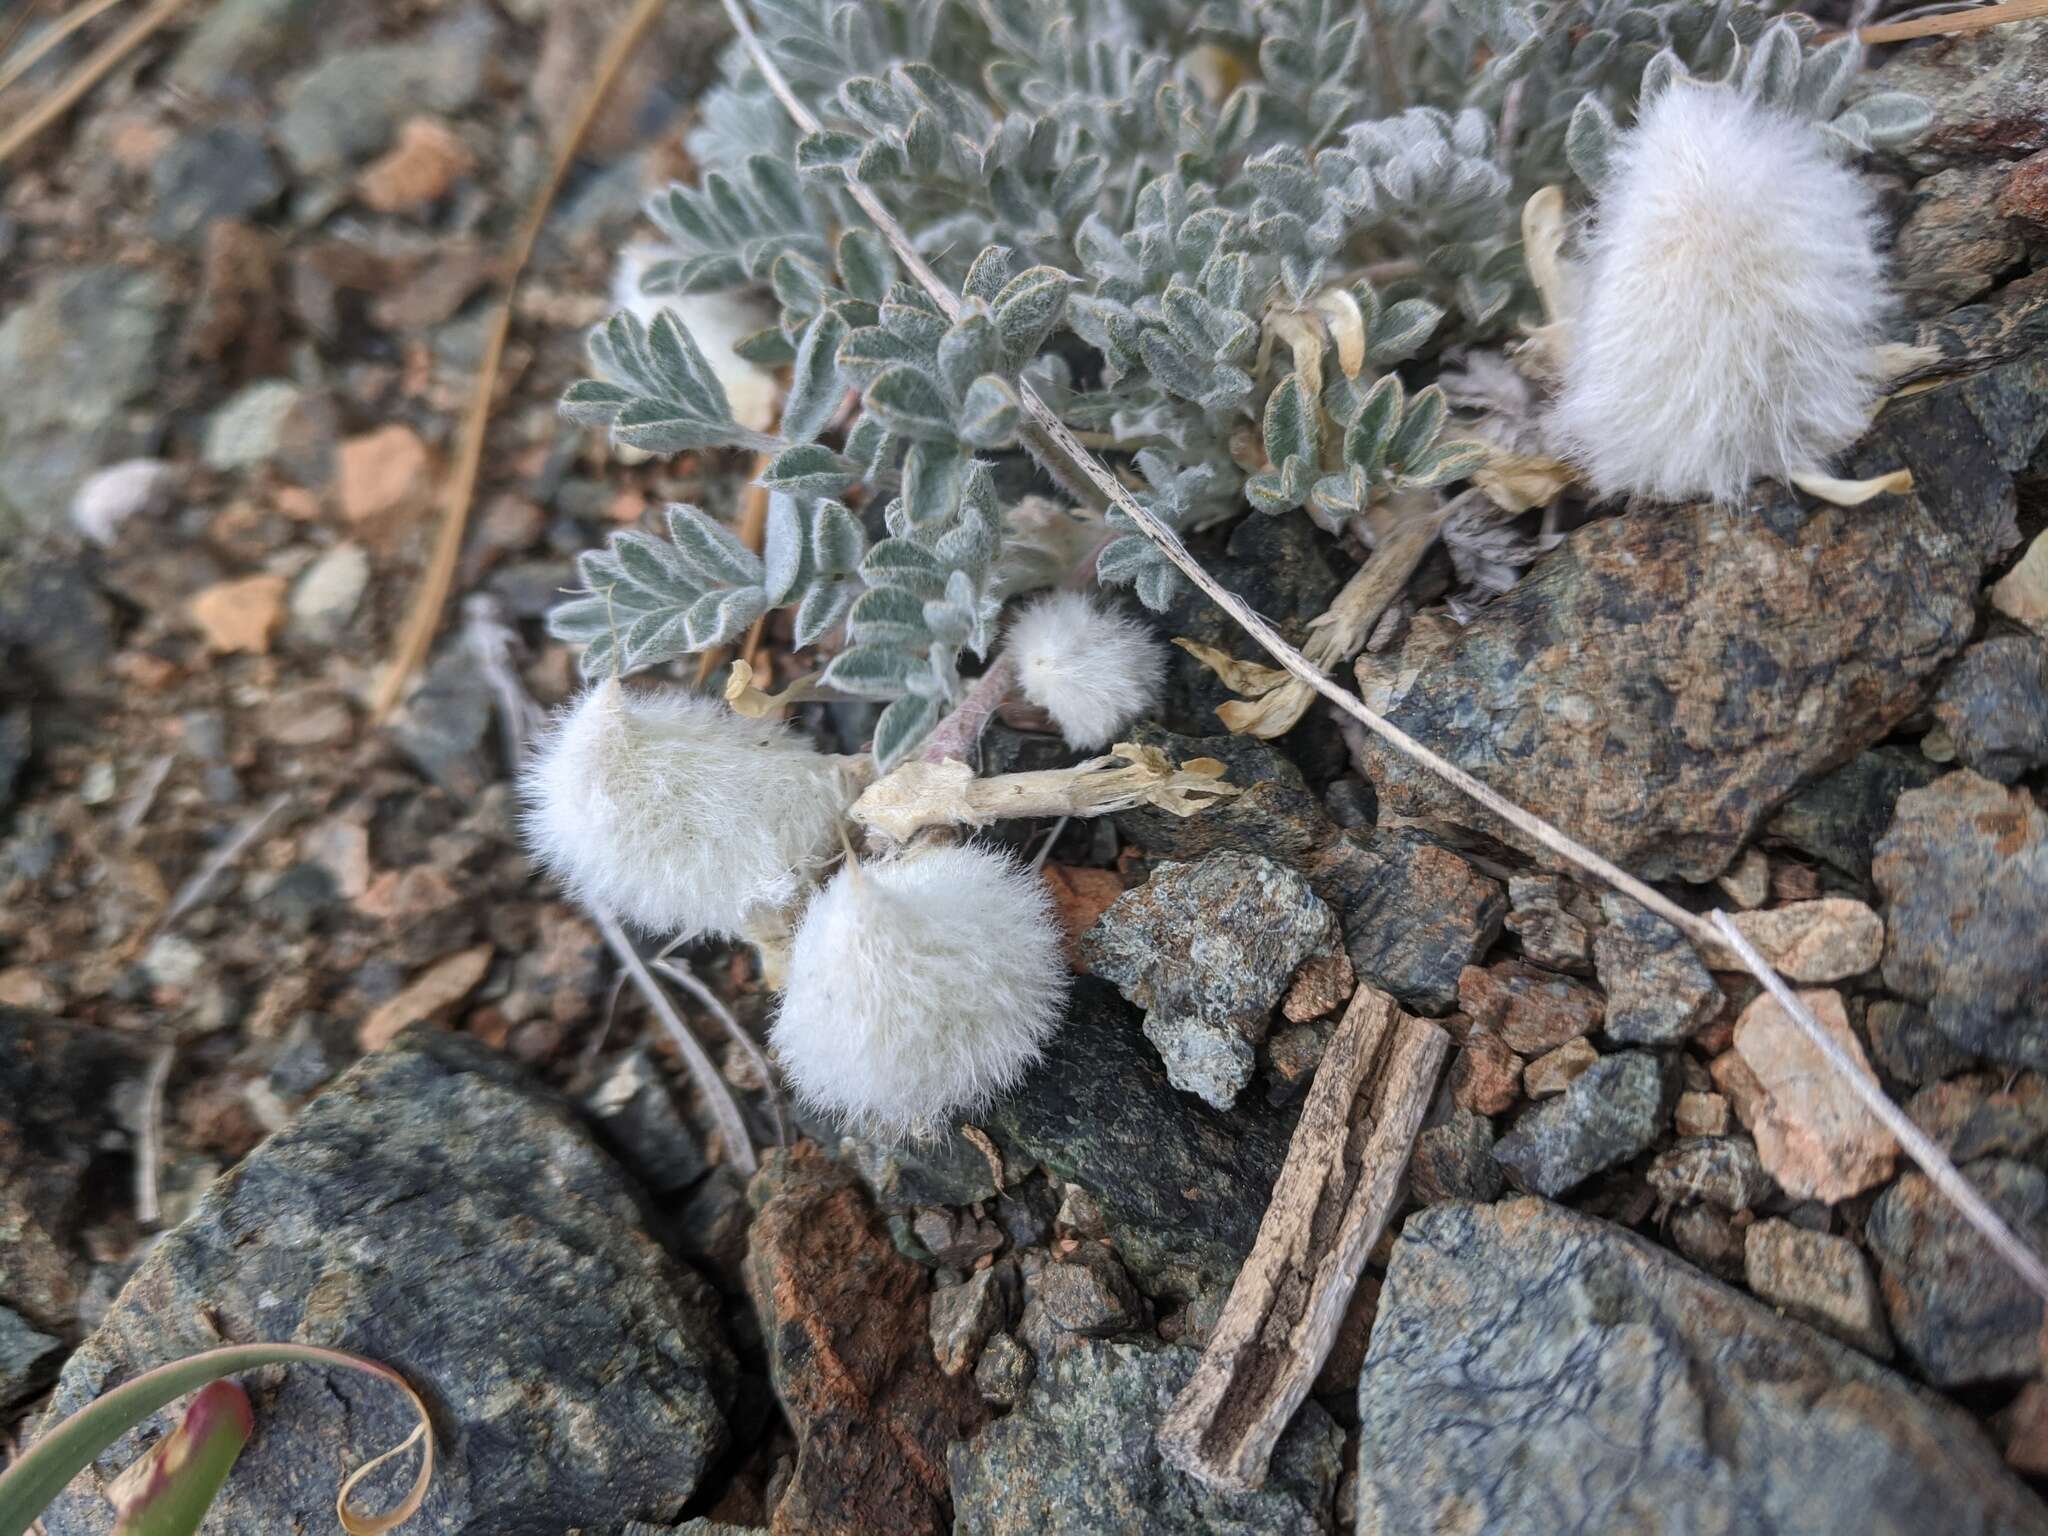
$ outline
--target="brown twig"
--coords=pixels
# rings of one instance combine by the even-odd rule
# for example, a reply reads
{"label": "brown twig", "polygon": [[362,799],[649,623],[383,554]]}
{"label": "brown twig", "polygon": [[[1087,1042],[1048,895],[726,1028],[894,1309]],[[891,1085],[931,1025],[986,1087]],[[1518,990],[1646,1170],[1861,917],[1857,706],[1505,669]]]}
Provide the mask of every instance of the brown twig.
{"label": "brown twig", "polygon": [[386,720],[430,648],[455,576],[468,517],[474,499],[497,380],[512,325],[514,296],[554,201],[581,142],[642,35],[662,9],[663,0],[638,0],[615,34],[516,236],[503,278],[504,291],[493,319],[446,498],[442,521],[429,562],[371,706],[373,724]]}
{"label": "brown twig", "polygon": [[1325,1050],[1257,1236],[1196,1369],[1162,1423],[1157,1442],[1166,1460],[1215,1487],[1246,1491],[1263,1485],[1273,1447],[1307,1394],[1329,1354],[1369,1253],[1396,1207],[1405,1169],[1450,1043],[1441,1028],[1404,1014],[1390,996],[1362,984]]}
{"label": "brown twig", "polygon": [[67,80],[0,135],[0,165],[4,165],[22,148],[67,113],[86,94],[187,5],[190,0],[161,0],[139,15],[87,57]]}
{"label": "brown twig", "polygon": [[291,800],[289,793],[281,791],[242,822],[223,844],[203,862],[197,871],[181,886],[156,926],[157,931],[165,931],[210,895],[215,882],[229,868],[261,837],[284,812]]}
{"label": "brown twig", "polygon": [[1912,20],[1864,27],[1857,31],[1858,40],[1865,45],[1878,45],[1927,37],[1969,33],[2015,22],[2048,16],[2048,0],[2007,0],[2003,3],[1948,14],[1923,16]]}
{"label": "brown twig", "polygon": [[[0,93],[4,91],[23,76],[67,38],[115,5],[122,4],[126,0],[87,0],[53,23],[7,60],[0,70]],[[18,25],[25,24],[34,6],[26,7]],[[13,40],[11,36],[6,46],[11,46]]]}
{"label": "brown twig", "polygon": [[153,1055],[145,1082],[142,1101],[139,1107],[138,1142],[135,1172],[137,1221],[145,1228],[153,1227],[161,1221],[160,1176],[162,1152],[162,1125],[165,1093],[175,1054],[174,1044],[164,1042]]}
{"label": "brown twig", "polygon": [[[1720,938],[1713,923],[1686,909],[1561,830],[1519,806],[1391,723],[1322,673],[1243,600],[1220,583],[1187,549],[1176,532],[1140,503],[1106,466],[1085,450],[1026,380],[1019,380],[1019,396],[1025,412],[1023,438],[1060,485],[1089,487],[1091,505],[1114,507],[1145,533],[1190,581],[1247,632],[1285,669],[1390,745],[1559,858],[1658,915],[1702,949]],[[855,179],[848,189],[907,270],[949,319],[958,318],[961,303],[916,251],[905,230],[871,190]],[[795,122],[808,133],[818,131],[817,118],[798,100],[756,35],[737,0],[722,0],[757,69]],[[1939,1148],[1922,1140],[1918,1145],[1930,1160],[1921,1164],[1944,1190],[1961,1177]],[[1989,1208],[1979,1201],[1958,1206],[1965,1216],[1987,1233],[2018,1241]],[[1744,959],[1765,985],[1785,984],[1752,950]],[[2022,1273],[2030,1283],[2040,1267],[2037,1261]],[[2013,0],[2046,9],[2048,0]],[[1994,1246],[2006,1253],[2006,1241],[1993,1237]]]}

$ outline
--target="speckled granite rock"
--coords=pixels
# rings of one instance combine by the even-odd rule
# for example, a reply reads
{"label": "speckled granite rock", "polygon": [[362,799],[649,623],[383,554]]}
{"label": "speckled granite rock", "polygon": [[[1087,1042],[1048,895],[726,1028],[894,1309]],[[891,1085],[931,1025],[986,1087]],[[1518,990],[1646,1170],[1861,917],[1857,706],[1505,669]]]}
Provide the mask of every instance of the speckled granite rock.
{"label": "speckled granite rock", "polygon": [[1431,1536],[1442,1531],[1627,1531],[1648,1536],[1767,1532],[1782,1536],[2032,1536],[2048,1531],[2048,1507],[2007,1471],[1978,1426],[1960,1411],[1805,1325],[1782,1317],[1621,1228],[1535,1199],[1490,1206],[1440,1205],[1411,1218],[1394,1250],[1360,1386],[1359,1532],[1375,1536]]}
{"label": "speckled granite rock", "polygon": [[[466,1038],[418,1030],[354,1068],[207,1192],[192,1216],[153,1248],[102,1324],[66,1365],[51,1412],[64,1415],[141,1370],[222,1342],[287,1339],[354,1350],[392,1364],[422,1391],[436,1417],[437,1473],[419,1522],[449,1536],[556,1536],[573,1526],[674,1519],[727,1448],[732,1364],[706,1286],[671,1260],[643,1227],[640,1198],[567,1107],[508,1060]],[[369,1448],[396,1445],[411,1428],[410,1413],[392,1390],[354,1374],[293,1366],[276,1383],[250,1382],[261,1429],[202,1529],[209,1536],[332,1529],[336,1471]],[[43,1517],[50,1536],[105,1536],[111,1512],[87,1477]],[[124,1437],[95,1465],[104,1477],[135,1459],[141,1434]]]}
{"label": "speckled granite rock", "polygon": [[1997,635],[1968,648],[1949,671],[1936,695],[1934,715],[1948,733],[1960,764],[2007,785],[2048,761],[2048,641],[2031,634]]}
{"label": "speckled granite rock", "polygon": [[1265,1487],[1253,1493],[1220,1493],[1164,1463],[1155,1442],[1156,1429],[1199,1358],[1193,1348],[1088,1339],[1047,1363],[1014,1412],[948,1453],[960,1536],[1262,1536],[1334,1532],[1334,1506],[1343,1441],[1342,1431],[1315,1402],[1305,1403],[1277,1445]]}
{"label": "speckled granite rock", "polygon": [[1518,1188],[1553,1197],[1570,1190],[1593,1175],[1645,1152],[1668,1123],[1677,1081],[1662,1059],[1642,1051],[1627,1051],[1607,1056],[1572,1082],[1565,1092],[1524,1112],[1494,1148],[1494,1157]]}

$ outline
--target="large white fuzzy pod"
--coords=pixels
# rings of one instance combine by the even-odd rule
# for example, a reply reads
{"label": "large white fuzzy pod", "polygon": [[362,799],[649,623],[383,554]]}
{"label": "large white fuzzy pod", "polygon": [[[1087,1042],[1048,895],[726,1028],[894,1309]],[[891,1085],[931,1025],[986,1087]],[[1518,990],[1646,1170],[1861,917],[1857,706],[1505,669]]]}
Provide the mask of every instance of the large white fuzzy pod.
{"label": "large white fuzzy pod", "polygon": [[1073,591],[1056,591],[1037,600],[1016,618],[1007,643],[1018,664],[1021,689],[1028,700],[1046,711],[1071,747],[1089,751],[1112,744],[1159,698],[1166,664],[1165,648],[1147,626],[1126,616],[1103,600]]}
{"label": "large white fuzzy pod", "polygon": [[631,311],[644,325],[650,325],[663,308],[675,313],[725,390],[736,422],[757,433],[773,430],[781,392],[772,372],[740,356],[734,346],[741,340],[773,323],[775,317],[753,298],[742,293],[648,295],[640,286],[648,268],[669,254],[658,244],[642,241],[628,244],[621,252],[612,282],[614,308]]}
{"label": "large white fuzzy pod", "polygon": [[1024,1075],[1062,1020],[1068,970],[1044,881],[1003,855],[970,845],[927,849],[886,862],[846,866],[807,906],[792,944],[787,984],[771,1037],[796,1094],[863,1133],[891,1137],[914,1136],[943,1128],[953,1117],[973,1114]]}
{"label": "large white fuzzy pod", "polygon": [[1872,195],[1852,169],[1828,155],[1819,128],[1724,88],[1681,82],[1656,97],[1617,146],[1579,268],[1561,387],[1550,421],[1553,437],[1601,493],[1736,501],[1754,479],[1825,471],[1829,458],[1861,436],[1881,389],[1876,356],[1890,300],[1877,247],[1879,220]]}
{"label": "large white fuzzy pod", "polygon": [[528,842],[537,857],[577,900],[607,909],[656,934],[736,934],[752,909],[778,907],[795,897],[803,880],[836,851],[850,788],[834,763],[777,723],[741,718],[722,704],[672,688],[627,690],[615,679],[593,686],[559,712],[537,744],[523,777]]}

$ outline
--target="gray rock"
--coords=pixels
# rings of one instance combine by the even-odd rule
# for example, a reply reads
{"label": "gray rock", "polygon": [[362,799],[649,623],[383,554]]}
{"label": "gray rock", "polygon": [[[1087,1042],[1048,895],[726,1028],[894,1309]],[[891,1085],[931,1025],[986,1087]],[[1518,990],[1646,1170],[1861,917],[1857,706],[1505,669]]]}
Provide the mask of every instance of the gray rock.
{"label": "gray rock", "polygon": [[2048,1141],[2048,1079],[2035,1072],[1998,1069],[1970,1073],[1927,1086],[1904,1104],[1905,1113],[1953,1160],[1961,1164],[1992,1155],[2036,1161],[2035,1155]]}
{"label": "gray rock", "polygon": [[75,491],[99,466],[142,455],[152,446],[146,430],[128,418],[124,408],[150,396],[158,386],[168,317],[168,291],[157,275],[103,265],[75,272],[58,270],[40,280],[24,302],[0,320],[0,376],[9,382],[0,406],[0,532],[10,510],[30,532],[48,532],[64,527]]}
{"label": "gray rock", "polygon": [[341,638],[358,609],[372,570],[368,554],[359,544],[344,541],[323,552],[299,576],[290,593],[287,633],[312,646],[328,646]]}
{"label": "gray rock", "polygon": [[1056,1177],[1080,1185],[1097,1199],[1125,1263],[1152,1294],[1193,1295],[1209,1283],[1229,1283],[1252,1245],[1286,1152],[1294,1115],[1250,1096],[1225,1115],[1174,1089],[1138,1026],[1136,1016],[1107,984],[1084,976],[1072,988],[1067,1022],[1048,1044],[1043,1060],[1018,1089],[992,1107],[980,1124],[1001,1142],[1042,1163]]}
{"label": "gray rock", "polygon": [[2048,39],[2038,27],[1995,27],[1901,49],[1881,68],[1860,81],[1853,94],[1896,90],[1922,96],[1935,116],[1928,131],[1896,154],[1898,159],[1924,174],[1955,166],[2014,160],[2048,148]]}
{"label": "gray rock", "polygon": [[110,683],[107,667],[115,647],[114,609],[75,560],[55,556],[11,565],[0,556],[0,653],[14,648],[32,683],[56,697],[92,697],[103,693]]}
{"label": "gray rock", "polygon": [[1744,1277],[1744,1235],[1724,1212],[1704,1203],[1682,1206],[1669,1216],[1666,1228],[1672,1247],[1700,1269],[1723,1280],[1738,1282]]}
{"label": "gray rock", "polygon": [[63,1341],[37,1330],[11,1308],[0,1306],[0,1413],[4,1413],[41,1392],[56,1376],[65,1351]]}
{"label": "gray rock", "polygon": [[1067,1260],[1046,1265],[1036,1276],[1036,1297],[1053,1324],[1065,1332],[1103,1338],[1135,1328],[1143,1321],[1143,1303],[1115,1255],[1099,1244],[1086,1244]]}
{"label": "gray rock", "polygon": [[1608,997],[1604,1031],[1614,1041],[1631,1044],[1676,1045],[1713,1019],[1723,1007],[1724,997],[1698,954],[1674,927],[1636,903],[1615,893],[1604,893],[1600,903],[1605,922],[1593,938],[1595,971]]}
{"label": "gray rock", "polygon": [[1847,1237],[1808,1230],[1775,1218],[1751,1224],[1745,1235],[1744,1271],[1747,1284],[1761,1299],[1879,1359],[1891,1359],[1894,1349],[1876,1287],[1862,1251]]}
{"label": "gray rock", "polygon": [[1410,830],[1379,830],[1368,836],[1346,832],[1327,842],[1304,869],[1311,883],[1340,916],[1351,961],[1359,980],[1379,985],[1416,1013],[1442,1014],[1456,1005],[1458,978],[1465,965],[1477,962],[1499,937],[1506,912],[1506,896],[1499,883],[1481,874],[1455,853]]}
{"label": "gray rock", "polygon": [[170,79],[181,91],[198,96],[218,96],[237,83],[254,84],[255,78],[288,64],[307,49],[317,35],[322,8],[319,0],[224,0],[200,13],[171,65]]}
{"label": "gray rock", "polygon": [[[986,1156],[955,1128],[927,1140],[895,1144],[847,1136],[837,1139],[839,1156],[856,1167],[881,1209],[895,1211],[921,1206],[965,1206],[998,1195],[995,1178]],[[799,1104],[796,1118],[815,1133],[825,1127],[812,1127]],[[823,1137],[828,1146],[838,1133],[834,1126]]]}
{"label": "gray rock", "polygon": [[493,53],[499,27],[486,8],[472,3],[439,22],[418,39],[335,52],[285,88],[275,136],[294,168],[304,176],[336,173],[386,148],[403,116],[419,112],[458,113],[468,106],[481,87],[485,62]]}
{"label": "gray rock", "polygon": [[2008,174],[2007,167],[2002,164],[1944,170],[1919,181],[1907,198],[1907,210],[1892,251],[1891,270],[1908,318],[1935,318],[1987,292],[1999,277],[2022,260],[2026,248],[2017,225],[2001,214],[1995,204]]}
{"label": "gray rock", "polygon": [[2048,929],[2048,816],[2024,789],[2008,789],[1965,769],[1900,796],[1892,827],[1878,847],[1871,878],[1888,903],[1883,974],[1889,989],[1926,1006],[1930,1022],[1958,1048],[1991,1060],[2048,1069],[2048,945],[2040,941]]}
{"label": "gray rock", "polygon": [[1426,1126],[1419,1136],[1408,1169],[1409,1192],[1414,1201],[1426,1205],[1452,1200],[1490,1201],[1500,1195],[1505,1178],[1494,1156],[1496,1138],[1492,1120],[1444,1100],[1442,1119]]}
{"label": "gray rock", "polygon": [[1220,851],[1192,864],[1168,862],[1155,866],[1147,883],[1123,894],[1081,939],[1078,956],[1088,970],[1116,984],[1128,1000],[1146,1009],[1145,1034],[1160,1051],[1171,1083],[1222,1110],[1231,1106],[1254,1072],[1256,1047],[1266,1038],[1273,1011],[1299,967],[1314,956],[1335,954],[1341,937],[1336,919],[1298,872],[1257,854]]}
{"label": "gray rock", "polygon": [[1035,1374],[1036,1362],[1030,1352],[1010,1333],[997,1333],[986,1342],[975,1370],[975,1385],[986,1403],[1007,1409],[1014,1407],[1023,1397]]}
{"label": "gray rock", "polygon": [[951,1376],[975,1369],[989,1336],[1007,1325],[1015,1310],[1019,1292],[1019,1278],[1015,1263],[1004,1262],[972,1274],[959,1285],[936,1290],[931,1297],[929,1322],[933,1351],[942,1371]]}
{"label": "gray rock", "polygon": [[[1892,1329],[1906,1355],[1937,1386],[1953,1388],[1984,1381],[2016,1380],[2039,1371],[2043,1303],[1924,1176],[1916,1172],[1904,1175],[1879,1198],[1870,1213],[1865,1236],[1880,1268],[1880,1282]],[[1966,1166],[1962,1171],[2036,1253],[2048,1244],[2048,1177],[2037,1167],[2002,1158],[1987,1158]]]}
{"label": "gray rock", "polygon": [[1562,1195],[1596,1173],[1623,1163],[1647,1150],[1668,1123],[1677,1080],[1658,1057],[1638,1050],[1609,1055],[1575,1079],[1562,1095],[1543,1101],[1521,1115],[1495,1148],[1495,1158],[1518,1188],[1549,1197]]}
{"label": "gray rock", "polygon": [[1004,1243],[1003,1233],[993,1222],[981,1220],[971,1212],[939,1208],[919,1210],[911,1220],[911,1232],[937,1265],[957,1269],[969,1269],[981,1258],[999,1251]]}
{"label": "gray rock", "polygon": [[276,200],[285,185],[260,134],[238,124],[221,122],[181,136],[156,161],[151,171],[155,203],[152,230],[158,240],[175,243],[195,242],[215,219],[246,217]]}
{"label": "gray rock", "polygon": [[1684,1138],[1654,1158],[1645,1175],[1650,1187],[1667,1207],[1701,1201],[1727,1213],[1748,1211],[1772,1194],[1776,1185],[1764,1167],[1754,1142],[1744,1136],[1704,1136]]}
{"label": "gray rock", "polygon": [[1117,1341],[1082,1341],[1044,1365],[1014,1412],[950,1450],[948,1458],[959,1536],[1253,1536],[1331,1531],[1344,1434],[1314,1402],[1305,1403],[1278,1444],[1264,1488],[1252,1493],[1217,1492],[1165,1463],[1156,1445],[1156,1429],[1197,1362],[1195,1349]]}
{"label": "gray rock", "polygon": [[644,1050],[635,1050],[619,1061],[584,1101],[604,1142],[653,1194],[668,1195],[686,1189],[705,1173],[709,1165],[694,1130],[683,1117],[667,1081]]}
{"label": "gray rock", "polygon": [[208,467],[224,472],[252,468],[268,462],[277,452],[285,424],[303,397],[299,388],[288,380],[270,379],[248,384],[216,409],[207,423],[201,457]]}
{"label": "gray rock", "polygon": [[1844,765],[1804,785],[1785,801],[1767,825],[1768,836],[1861,881],[1867,880],[1875,846],[1890,825],[1900,793],[1922,787],[1939,777],[1942,770],[1916,751],[1887,745],[1859,754]]}
{"label": "gray rock", "polygon": [[1886,1073],[1911,1085],[1927,1085],[1973,1066],[1977,1058],[1958,1047],[1930,1023],[1924,1008],[1894,999],[1879,999],[1870,1004],[1865,1017],[1865,1032],[1872,1057]]}
{"label": "gray rock", "polygon": [[1706,1277],[1622,1228],[1538,1200],[1516,1200],[1493,1206],[1438,1205],[1409,1220],[1394,1250],[1360,1384],[1358,1529],[1382,1536],[1417,1536],[1444,1531],[1626,1531],[1651,1536],[1768,1531],[1776,1536],[1922,1536],[2011,1536],[2048,1531],[2048,1510],[2009,1472],[1973,1420],[1862,1356]]}
{"label": "gray rock", "polygon": [[17,783],[30,758],[33,742],[31,714],[25,705],[0,711],[0,818],[4,816],[13,804]]}
{"label": "gray rock", "polygon": [[[500,1056],[463,1037],[418,1030],[359,1065],[207,1192],[188,1221],[158,1242],[103,1324],[67,1363],[51,1413],[69,1413],[120,1380],[223,1339],[289,1338],[363,1352],[400,1368],[434,1408],[438,1470],[421,1517],[430,1530],[487,1536],[554,1536],[570,1527],[674,1519],[727,1448],[732,1366],[704,1288],[647,1234],[633,1188],[565,1106]],[[357,1376],[296,1365],[254,1395],[265,1432],[243,1455],[203,1532],[319,1530],[331,1527],[335,1468],[372,1446],[396,1444],[411,1426],[397,1394]],[[81,1485],[43,1517],[51,1536],[105,1532],[109,1517],[100,1495]],[[95,1464],[103,1477],[132,1460],[143,1441],[127,1435]]]}
{"label": "gray rock", "polygon": [[1937,720],[1947,729],[1959,764],[2006,785],[2048,762],[2048,642],[2030,634],[2004,634],[1973,645],[1956,661],[1937,693],[1933,711]]}
{"label": "gray rock", "polygon": [[1242,735],[1179,735],[1147,722],[1129,734],[1135,743],[1160,749],[1176,762],[1207,756],[1226,764],[1226,780],[1240,792],[1193,817],[1180,817],[1152,807],[1118,813],[1113,820],[1123,837],[1156,859],[1193,860],[1223,849],[1247,851],[1301,866],[1338,830],[1297,766],[1270,744]]}
{"label": "gray rock", "polygon": [[500,773],[492,732],[495,706],[490,685],[473,653],[458,635],[443,643],[420,683],[388,725],[390,739],[421,773],[460,802],[473,802]]}

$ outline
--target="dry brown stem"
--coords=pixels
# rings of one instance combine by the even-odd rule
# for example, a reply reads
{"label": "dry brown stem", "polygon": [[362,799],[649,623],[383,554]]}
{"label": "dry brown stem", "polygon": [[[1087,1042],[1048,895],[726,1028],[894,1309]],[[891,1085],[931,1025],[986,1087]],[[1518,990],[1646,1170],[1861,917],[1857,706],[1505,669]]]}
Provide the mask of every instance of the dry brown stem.
{"label": "dry brown stem", "polygon": [[134,51],[183,10],[190,0],[161,0],[137,17],[86,58],[72,75],[0,136],[0,166],[4,166],[22,148],[58,120]]}
{"label": "dry brown stem", "polygon": [[1122,743],[1106,754],[1070,768],[979,777],[961,760],[904,763],[866,789],[849,810],[853,821],[898,843],[932,826],[979,827],[1001,819],[1102,815],[1148,805],[1185,817],[1239,790],[1223,781],[1224,765],[1214,759],[1196,758],[1178,767],[1159,749]]}

